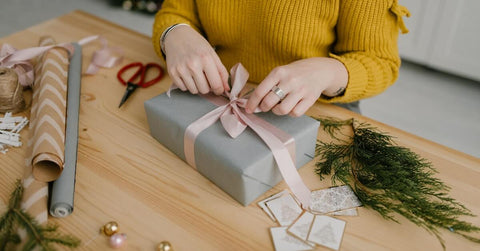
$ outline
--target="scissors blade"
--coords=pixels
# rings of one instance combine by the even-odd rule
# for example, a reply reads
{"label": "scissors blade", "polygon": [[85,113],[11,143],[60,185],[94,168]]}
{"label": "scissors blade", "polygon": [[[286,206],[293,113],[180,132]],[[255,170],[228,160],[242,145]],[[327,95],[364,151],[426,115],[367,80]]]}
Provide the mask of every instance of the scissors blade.
{"label": "scissors blade", "polygon": [[137,89],[138,85],[134,84],[128,81],[126,90],[125,92],[118,107],[119,108],[123,105],[133,92]]}

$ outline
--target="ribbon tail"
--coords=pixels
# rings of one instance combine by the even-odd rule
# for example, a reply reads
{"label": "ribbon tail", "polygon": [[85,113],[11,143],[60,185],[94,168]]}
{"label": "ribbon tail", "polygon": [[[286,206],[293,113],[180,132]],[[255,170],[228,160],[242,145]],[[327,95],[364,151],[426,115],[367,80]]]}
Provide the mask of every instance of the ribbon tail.
{"label": "ribbon tail", "polygon": [[94,64],[90,64],[85,72],[85,74],[90,75],[94,75],[98,72],[99,68],[100,67],[98,67]]}
{"label": "ribbon tail", "polygon": [[173,82],[172,85],[171,85],[166,93],[166,94],[170,99],[171,95],[171,91],[176,90],[174,89],[178,89],[178,88]]}
{"label": "ribbon tail", "polygon": [[237,108],[236,111],[240,118],[257,133],[259,137],[263,140],[272,151],[273,155],[275,159],[282,176],[287,184],[294,195],[300,202],[305,210],[306,209],[310,208],[311,202],[311,192],[302,180],[289,153],[287,149],[279,139],[274,135],[260,126],[254,123]]}
{"label": "ribbon tail", "polygon": [[210,126],[216,122],[220,117],[223,113],[227,106],[228,105],[224,105],[217,108],[206,114],[200,118],[195,121],[186,128],[184,135],[184,153],[186,162],[193,167],[196,168],[195,159],[194,149],[194,145],[196,138],[202,131]]}
{"label": "ribbon tail", "polygon": [[8,61],[12,62],[27,61],[36,56],[54,47],[52,44],[51,46],[35,47],[19,50],[15,52],[8,57]]}
{"label": "ribbon tail", "polygon": [[249,73],[248,72],[243,66],[241,63],[238,63],[232,67],[230,71],[232,82],[232,87],[230,95],[231,95],[231,98],[234,97],[236,98],[247,82],[249,77]]}
{"label": "ribbon tail", "polygon": [[100,41],[102,45],[102,48],[95,51],[92,57],[91,62],[88,67],[87,71],[85,73],[88,75],[92,75],[96,74],[100,67],[111,68],[121,63],[123,59],[123,50],[119,48],[113,47],[109,47],[107,44],[107,40],[103,37],[99,35],[95,35],[84,38],[77,42],[79,45],[84,46],[96,40]]}
{"label": "ribbon tail", "polygon": [[66,49],[71,55],[73,52],[73,46],[70,46],[66,44],[60,44],[58,45],[54,45],[38,47],[35,47],[19,50],[15,52],[8,57],[8,61],[12,62],[16,62],[27,61],[38,55],[47,51],[55,47],[60,47]]}
{"label": "ribbon tail", "polygon": [[94,35],[92,36],[86,37],[78,41],[78,44],[82,46],[87,44],[101,37],[98,35]]}
{"label": "ribbon tail", "polygon": [[224,128],[231,137],[234,138],[238,137],[246,128],[248,126],[240,120],[236,114],[231,111],[231,109],[229,109],[222,114],[220,118],[222,124]]}

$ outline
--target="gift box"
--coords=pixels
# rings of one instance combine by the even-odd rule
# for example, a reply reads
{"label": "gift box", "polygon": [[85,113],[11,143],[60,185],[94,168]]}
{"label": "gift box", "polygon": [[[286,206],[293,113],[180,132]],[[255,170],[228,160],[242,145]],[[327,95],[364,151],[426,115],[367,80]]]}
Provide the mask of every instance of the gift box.
{"label": "gift box", "polygon": [[[203,175],[240,203],[246,206],[277,184],[283,179],[274,159],[272,152],[257,134],[249,128],[235,138],[230,137],[219,120],[199,134],[194,143],[194,156],[197,170]],[[145,108],[151,135],[164,146],[181,158],[185,161],[184,144],[184,134],[187,127],[202,116],[218,107],[204,97],[177,90],[173,90],[170,98],[164,93],[145,102]],[[255,115],[291,136],[295,142],[295,165],[298,169],[313,159],[319,122],[307,116],[295,118],[288,116],[279,116],[270,113],[259,113]]]}

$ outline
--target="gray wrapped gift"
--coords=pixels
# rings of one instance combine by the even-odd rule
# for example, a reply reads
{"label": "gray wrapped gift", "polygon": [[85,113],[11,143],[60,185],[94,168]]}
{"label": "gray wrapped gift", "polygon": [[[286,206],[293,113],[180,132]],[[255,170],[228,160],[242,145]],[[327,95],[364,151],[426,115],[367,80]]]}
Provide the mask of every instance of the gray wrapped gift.
{"label": "gray wrapped gift", "polygon": [[[271,151],[258,135],[248,127],[241,135],[234,139],[229,136],[218,120],[217,122],[200,133],[195,141],[194,150],[196,167],[199,172],[218,186],[239,202],[246,206],[277,184],[281,181],[282,177],[278,169]],[[184,146],[184,132],[190,124],[210,111],[214,110],[217,106],[200,96],[177,90],[173,90],[170,98],[164,93],[145,102],[145,109],[152,137],[185,161]],[[271,113],[255,114],[293,137],[295,141],[296,157],[294,161],[298,169],[313,159],[319,122],[307,116],[296,118],[285,116],[277,116]]]}

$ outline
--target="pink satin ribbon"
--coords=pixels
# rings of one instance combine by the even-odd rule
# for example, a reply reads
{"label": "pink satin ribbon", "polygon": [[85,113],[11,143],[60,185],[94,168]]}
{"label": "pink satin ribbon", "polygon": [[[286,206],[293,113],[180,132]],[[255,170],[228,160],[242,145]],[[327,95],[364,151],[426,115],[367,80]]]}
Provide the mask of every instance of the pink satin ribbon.
{"label": "pink satin ribbon", "polygon": [[85,73],[90,75],[94,75],[98,71],[100,67],[107,68],[111,68],[121,63],[124,54],[122,49],[118,47],[112,47],[108,46],[106,39],[101,36],[97,35],[96,36],[92,36],[81,39],[78,43],[79,45],[83,46],[89,43],[98,39],[101,43],[103,47],[95,51],[92,57],[92,60]]}
{"label": "pink satin ribbon", "polygon": [[[35,47],[19,50],[17,50],[9,44],[4,44],[0,51],[0,67],[13,68],[16,72],[18,76],[19,82],[22,86],[30,86],[33,84],[34,76],[33,66],[30,61],[33,58],[45,52],[54,47],[61,47],[66,49],[72,56],[75,48],[69,43],[63,43],[58,45]],[[98,39],[102,44],[102,48],[94,52],[92,57],[92,61],[87,70],[86,73],[92,75],[96,73],[100,67],[110,68],[120,63],[123,58],[123,53],[120,48],[108,47],[106,39],[98,35],[91,36],[81,39],[78,43],[82,46]],[[117,57],[113,55],[117,53]]]}
{"label": "pink satin ribbon", "polygon": [[[284,131],[276,127],[265,120],[259,117],[252,114],[244,113],[244,115],[248,117],[252,122],[267,130],[277,137],[283,144],[289,152],[292,159],[295,160],[296,156],[295,141],[293,137]],[[220,106],[227,104],[227,100],[224,96],[220,96],[209,93],[210,94],[199,94],[199,95],[215,105]],[[262,111],[258,108],[255,112],[257,113]]]}
{"label": "pink satin ribbon", "polygon": [[[220,119],[223,126],[229,135],[234,138],[241,134],[248,126],[264,141],[271,150],[282,176],[292,192],[302,205],[303,209],[309,209],[311,202],[310,191],[303,182],[296,168],[293,160],[285,144],[282,140],[288,143],[289,139],[281,139],[267,126],[263,123],[259,122],[260,118],[250,114],[246,114],[240,109],[245,107],[247,100],[237,96],[246,84],[249,75],[245,68],[240,64],[236,64],[231,70],[231,76],[233,81],[231,93],[225,92],[229,99],[227,103],[218,107],[195,121],[187,127],[184,137],[184,153],[186,158],[186,162],[195,168],[194,143],[197,137],[202,131],[210,126]],[[170,91],[166,95],[170,95]],[[293,139],[289,137],[291,142]]]}

